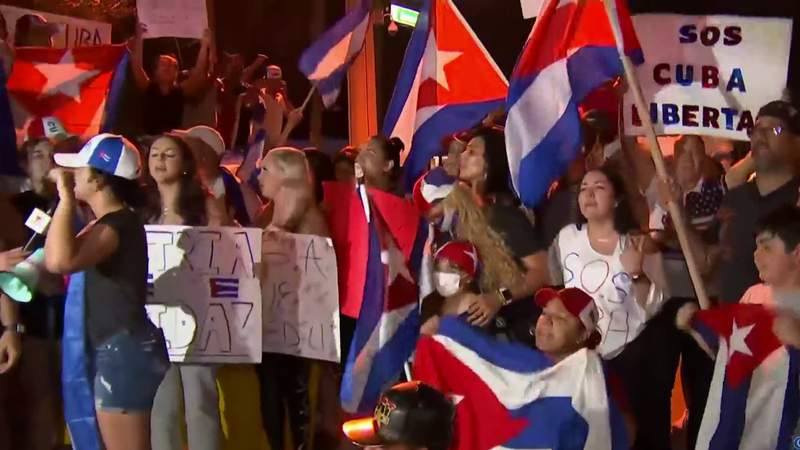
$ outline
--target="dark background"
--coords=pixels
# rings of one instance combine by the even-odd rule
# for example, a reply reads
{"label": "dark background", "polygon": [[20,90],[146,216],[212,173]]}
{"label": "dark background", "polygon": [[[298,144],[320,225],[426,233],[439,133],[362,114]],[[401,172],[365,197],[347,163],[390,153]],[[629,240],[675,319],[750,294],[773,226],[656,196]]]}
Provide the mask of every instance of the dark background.
{"label": "dark background", "polygon": [[[302,102],[310,86],[297,67],[298,57],[314,38],[309,18],[313,15],[315,0],[216,0],[215,17],[218,46],[221,51],[244,53],[249,60],[258,53],[270,55],[270,62],[283,67],[292,100],[298,105]],[[502,70],[509,75],[532,25],[533,20],[523,20],[519,0],[453,0]],[[728,14],[754,16],[790,17],[800,24],[800,0],[628,0],[632,13],[665,12],[688,14]],[[111,22],[114,26],[114,40],[119,43],[132,34],[135,10],[133,0],[10,0],[8,4]],[[403,28],[394,36],[389,36],[384,26],[378,23],[375,27],[378,103],[378,116],[382,119],[412,30]],[[333,138],[347,138],[347,93],[345,87],[337,105],[323,114],[323,135]],[[789,72],[789,86],[800,98],[800,32],[795,25]],[[345,0],[323,0],[326,26],[332,24],[344,14]],[[172,39],[148,41],[147,56],[151,59],[159,52],[176,53],[176,41]],[[183,40],[180,54],[184,67],[192,65],[196,46]],[[413,6],[421,4],[421,0],[398,0]],[[307,136],[307,128],[297,130],[297,137]],[[389,0],[376,0],[376,3],[388,4]],[[767,84],[772,80],[756,80]]]}

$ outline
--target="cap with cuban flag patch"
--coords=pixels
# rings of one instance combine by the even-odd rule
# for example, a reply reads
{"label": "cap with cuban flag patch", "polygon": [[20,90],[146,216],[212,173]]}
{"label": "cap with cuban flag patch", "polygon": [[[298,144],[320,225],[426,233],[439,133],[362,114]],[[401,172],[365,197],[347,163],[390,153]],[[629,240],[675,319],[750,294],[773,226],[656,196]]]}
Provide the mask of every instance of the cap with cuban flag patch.
{"label": "cap with cuban flag patch", "polygon": [[100,134],[89,140],[77,154],[59,153],[54,155],[54,160],[59,166],[71,168],[90,167],[108,174],[130,180],[137,179],[141,171],[141,160],[138,150],[128,140],[121,136],[110,134]]}

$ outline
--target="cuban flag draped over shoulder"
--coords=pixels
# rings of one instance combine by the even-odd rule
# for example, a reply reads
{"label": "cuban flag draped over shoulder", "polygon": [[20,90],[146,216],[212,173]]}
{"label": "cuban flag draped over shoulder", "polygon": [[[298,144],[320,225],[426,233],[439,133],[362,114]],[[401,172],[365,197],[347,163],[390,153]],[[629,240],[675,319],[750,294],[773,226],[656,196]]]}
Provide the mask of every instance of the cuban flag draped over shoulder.
{"label": "cuban flag draped over shoulder", "polygon": [[366,35],[370,20],[371,0],[362,0],[359,5],[323,34],[302,54],[299,63],[299,68],[318,89],[326,108],[331,106],[336,102],[341,88],[341,84],[348,70],[363,49]]}
{"label": "cuban flag draped over shoulder", "polygon": [[511,449],[620,450],[629,449],[623,419],[608,393],[603,365],[599,356],[594,351],[580,350],[555,365],[542,353],[518,344],[500,342],[458,318],[446,317],[441,322],[438,335],[421,337],[415,355],[414,378],[429,384],[450,396],[456,405],[455,441],[451,449],[468,450]]}
{"label": "cuban flag draped over shoulder", "polygon": [[624,0],[604,0],[616,6],[610,21],[603,0],[547,0],[543,5],[512,75],[507,104],[506,143],[513,184],[525,206],[534,207],[544,198],[552,182],[560,177],[580,150],[582,137],[578,105],[595,89],[624,72],[614,32],[619,32],[623,38],[625,52],[636,63],[643,63],[643,55]]}
{"label": "cuban flag draped over shoulder", "polygon": [[[366,220],[365,224],[348,224],[347,229],[366,232],[366,249],[351,248],[350,265],[342,271],[365,267],[360,309],[353,338],[346,363],[340,394],[343,409],[349,413],[369,413],[374,409],[382,391],[398,379],[416,344],[419,332],[418,288],[415,281],[419,272],[419,263],[427,234],[420,218],[410,201],[376,190],[367,190],[361,185],[356,200],[361,203]],[[356,263],[361,255],[367,260],[364,266]],[[332,230],[332,236],[339,236],[338,232]]]}
{"label": "cuban flag draped over shoulder", "polygon": [[403,155],[405,192],[411,192],[413,185],[428,167],[431,158],[442,151],[442,142],[445,137],[476,125],[488,114],[501,106],[507,94],[508,82],[469,25],[451,0],[426,0],[406,51],[404,60],[384,122],[383,133],[388,136],[397,136],[404,142],[406,150]]}
{"label": "cuban flag draped over shoulder", "polygon": [[735,304],[698,312],[693,323],[695,334],[716,357],[713,377],[696,445],[696,450],[779,450],[792,448],[793,435],[800,416],[800,371],[798,367],[799,350],[783,346],[772,331],[775,314],[763,305]]}

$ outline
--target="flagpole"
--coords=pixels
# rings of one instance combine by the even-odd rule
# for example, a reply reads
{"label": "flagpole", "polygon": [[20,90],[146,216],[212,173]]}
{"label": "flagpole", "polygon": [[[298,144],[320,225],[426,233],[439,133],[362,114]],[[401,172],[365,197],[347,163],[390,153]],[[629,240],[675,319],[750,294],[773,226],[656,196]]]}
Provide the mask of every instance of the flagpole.
{"label": "flagpole", "polygon": [[[635,105],[639,112],[650,146],[651,153],[658,177],[663,183],[668,183],[669,179],[662,151],[638,80],[633,63],[625,53],[624,40],[618,22],[616,7],[616,0],[603,0],[610,26],[614,35],[629,88],[633,93]],[[684,255],[689,273],[701,308],[706,309],[710,307],[710,303],[701,274],[697,266],[695,256],[691,249],[689,235],[680,206],[673,199],[669,199],[668,210],[677,233],[681,249]]]}
{"label": "flagpole", "polygon": [[316,85],[311,84],[313,85],[312,86],[307,95],[301,107],[300,106],[301,111],[304,111],[312,98],[316,90]]}

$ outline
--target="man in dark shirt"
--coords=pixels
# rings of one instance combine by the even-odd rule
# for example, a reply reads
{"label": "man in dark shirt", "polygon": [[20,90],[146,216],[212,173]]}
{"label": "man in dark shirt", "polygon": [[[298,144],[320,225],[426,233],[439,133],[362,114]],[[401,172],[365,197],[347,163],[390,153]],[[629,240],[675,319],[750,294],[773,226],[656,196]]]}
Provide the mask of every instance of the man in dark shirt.
{"label": "man in dark shirt", "polygon": [[797,168],[800,157],[800,112],[788,102],[774,101],[763,107],[759,112],[751,137],[751,151],[756,164],[756,179],[728,192],[719,213],[722,223],[719,249],[705,247],[700,260],[703,265],[716,268],[715,279],[720,301],[732,303],[737,302],[749,287],[759,282],[758,272],[752,258],[755,247],[756,224],[759,220],[782,206],[797,204],[800,185]]}
{"label": "man in dark shirt", "polygon": [[196,65],[184,81],[178,83],[179,69],[178,62],[174,57],[167,55],[160,55],[155,69],[153,79],[149,78],[144,69],[143,58],[143,36],[146,28],[143,24],[139,24],[133,46],[132,53],[132,68],[135,82],[140,91],[144,94],[143,121],[144,132],[148,135],[157,135],[181,128],[183,117],[184,102],[186,98],[194,98],[200,95],[205,87],[208,78],[209,64],[211,57],[211,47],[212,34],[208,29],[204,34]]}

